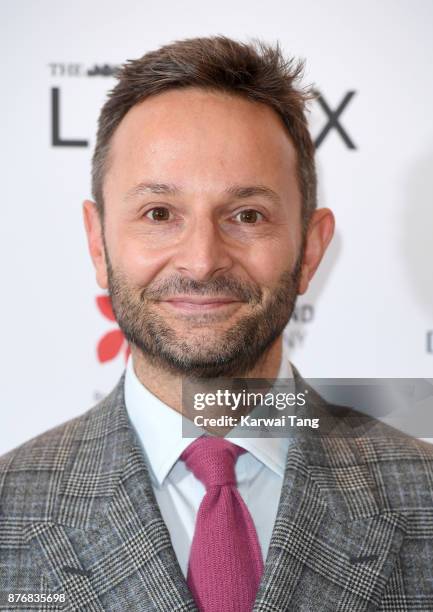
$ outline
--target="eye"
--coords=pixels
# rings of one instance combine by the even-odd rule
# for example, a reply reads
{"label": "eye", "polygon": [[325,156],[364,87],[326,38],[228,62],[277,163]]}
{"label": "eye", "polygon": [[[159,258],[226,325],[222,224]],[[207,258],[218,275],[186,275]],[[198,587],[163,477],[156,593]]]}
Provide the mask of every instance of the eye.
{"label": "eye", "polygon": [[241,211],[234,216],[240,219],[241,223],[245,223],[254,224],[263,219],[263,215],[259,212],[253,209],[247,209]]}
{"label": "eye", "polygon": [[170,212],[168,208],[160,206],[161,207],[155,207],[145,213],[145,217],[149,218],[154,221],[168,221],[170,217]]}

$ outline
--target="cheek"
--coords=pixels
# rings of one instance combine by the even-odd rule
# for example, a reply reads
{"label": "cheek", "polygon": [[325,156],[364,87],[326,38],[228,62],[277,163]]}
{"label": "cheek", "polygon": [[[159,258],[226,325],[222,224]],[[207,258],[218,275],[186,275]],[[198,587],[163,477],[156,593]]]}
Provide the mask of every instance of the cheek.
{"label": "cheek", "polygon": [[298,245],[296,245],[291,237],[287,237],[283,239],[277,239],[269,241],[265,244],[256,244],[243,259],[241,263],[248,273],[251,278],[258,284],[265,287],[272,287],[276,285],[280,278],[283,272],[293,269],[298,255]]}
{"label": "cheek", "polygon": [[118,231],[112,238],[111,247],[107,244],[110,254],[111,262],[114,268],[122,272],[128,279],[130,283],[142,287],[150,283],[166,265],[169,260],[169,254],[163,250],[148,246],[140,239],[130,234],[123,234]]}

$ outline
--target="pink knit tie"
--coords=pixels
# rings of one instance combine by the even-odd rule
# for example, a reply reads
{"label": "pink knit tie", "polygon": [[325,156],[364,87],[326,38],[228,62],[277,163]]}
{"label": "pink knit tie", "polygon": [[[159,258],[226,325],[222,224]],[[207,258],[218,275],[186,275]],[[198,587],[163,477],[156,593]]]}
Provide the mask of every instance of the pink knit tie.
{"label": "pink knit tie", "polygon": [[263,569],[263,562],[255,528],[250,514],[236,487],[236,480],[234,466],[237,459],[245,450],[223,438],[203,436],[194,441],[182,454],[181,458],[193,473],[206,487],[206,493],[198,510],[194,535],[190,554],[187,581],[188,585],[201,612],[250,612],[253,606]]}

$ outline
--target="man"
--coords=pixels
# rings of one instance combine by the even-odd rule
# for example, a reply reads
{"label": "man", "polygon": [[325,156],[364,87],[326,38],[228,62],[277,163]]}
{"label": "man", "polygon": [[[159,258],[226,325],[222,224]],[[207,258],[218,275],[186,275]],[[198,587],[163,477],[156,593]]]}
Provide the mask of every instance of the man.
{"label": "man", "polygon": [[330,419],[341,435],[312,437],[301,433],[293,438],[221,438],[204,434],[193,441],[182,437],[182,383],[195,380],[237,377],[252,379],[293,378],[299,388],[308,388],[283,353],[282,332],[290,318],[297,294],[304,294],[334,233],[333,213],[327,209],[317,209],[314,149],[305,121],[306,94],[298,87],[301,65],[284,60],[278,48],[244,44],[220,36],[175,42],[125,65],[101,113],[93,162],[93,201],[83,203],[87,235],[98,284],[109,291],[118,323],[132,347],[126,372],[111,394],[89,412],[30,441],[1,458],[1,609],[27,609],[30,595],[18,601],[14,594],[32,594],[33,607],[51,609],[64,601],[65,610],[205,611],[433,610],[433,452],[429,446],[410,438],[392,436],[387,428],[370,437],[364,424],[352,427],[349,418],[353,413],[328,406],[312,390],[305,412]]}

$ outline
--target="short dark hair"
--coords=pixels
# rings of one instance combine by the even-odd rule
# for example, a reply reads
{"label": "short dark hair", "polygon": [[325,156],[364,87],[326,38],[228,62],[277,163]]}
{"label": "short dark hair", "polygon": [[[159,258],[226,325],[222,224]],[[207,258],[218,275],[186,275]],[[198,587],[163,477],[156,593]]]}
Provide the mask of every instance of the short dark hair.
{"label": "short dark hair", "polygon": [[304,229],[317,203],[317,184],[314,155],[315,149],[308,128],[306,116],[306,102],[313,97],[311,90],[298,86],[304,66],[302,61],[283,57],[279,44],[272,46],[257,40],[245,44],[220,35],[209,37],[201,37],[177,41],[145,54],[141,58],[127,61],[117,72],[118,83],[110,92],[99,116],[96,142],[92,162],[92,194],[101,215],[103,215],[103,184],[111,138],[122,119],[133,106],[151,96],[173,89],[193,87],[236,94],[250,100],[264,103],[276,111],[282,119],[297,152],[297,170],[302,201],[302,212]]}

